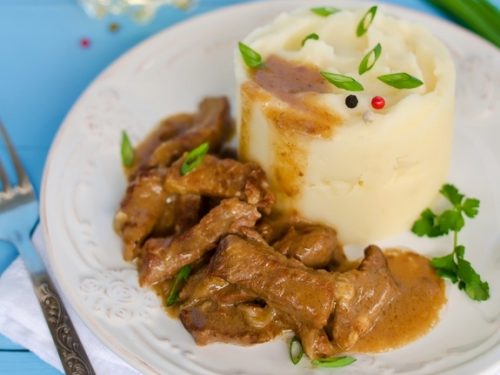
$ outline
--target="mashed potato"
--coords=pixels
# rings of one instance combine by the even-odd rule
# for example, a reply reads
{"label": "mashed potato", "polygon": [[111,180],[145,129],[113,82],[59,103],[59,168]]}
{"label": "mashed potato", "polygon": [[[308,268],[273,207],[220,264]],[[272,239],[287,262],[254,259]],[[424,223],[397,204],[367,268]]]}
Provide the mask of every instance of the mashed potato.
{"label": "mashed potato", "polygon": [[[241,159],[257,161],[264,168],[278,196],[279,207],[283,210],[296,211],[306,218],[334,226],[345,244],[365,244],[408,229],[423,209],[428,206],[446,179],[451,150],[454,103],[455,70],[447,49],[423,27],[385,15],[379,9],[368,31],[358,38],[356,28],[367,9],[345,10],[323,17],[305,9],[280,16],[271,24],[255,30],[243,42],[261,55],[264,62],[261,68],[251,69],[246,66],[238,50],[236,57],[236,76],[238,87],[238,131]],[[377,77],[385,74],[405,72],[423,81],[423,86],[411,89],[398,89],[381,82]],[[320,76],[322,71],[345,75],[353,78],[364,86],[364,90],[354,92],[336,87]],[[383,51],[372,69],[361,75],[357,74],[360,61],[379,42]],[[371,106],[373,96],[382,96],[386,102],[382,110]],[[346,98],[354,94],[358,101],[354,109],[346,106]],[[304,38],[314,32],[320,39],[309,39],[302,45]]]}

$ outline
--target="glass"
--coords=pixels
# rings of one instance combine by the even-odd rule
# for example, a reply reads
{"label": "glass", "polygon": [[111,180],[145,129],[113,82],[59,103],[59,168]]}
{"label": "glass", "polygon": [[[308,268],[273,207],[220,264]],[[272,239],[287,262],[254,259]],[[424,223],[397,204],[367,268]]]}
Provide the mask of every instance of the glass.
{"label": "glass", "polygon": [[107,14],[117,14],[126,13],[131,15],[137,22],[146,22],[152,18],[160,6],[165,5],[171,5],[183,9],[187,9],[191,7],[193,2],[192,0],[79,0],[79,2],[84,9],[89,15],[100,18],[105,16]]}

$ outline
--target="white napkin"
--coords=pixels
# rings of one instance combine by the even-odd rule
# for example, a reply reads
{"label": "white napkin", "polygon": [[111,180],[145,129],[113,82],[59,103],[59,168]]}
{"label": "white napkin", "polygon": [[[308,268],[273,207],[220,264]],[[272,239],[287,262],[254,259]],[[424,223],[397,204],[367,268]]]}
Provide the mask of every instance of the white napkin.
{"label": "white napkin", "polygon": [[[30,282],[28,274],[21,259],[17,258],[0,277],[0,333],[34,353],[43,360],[61,371],[63,371],[57,352]],[[94,336],[80,319],[72,308],[65,302],[66,307],[95,371],[99,375],[115,374],[126,375],[138,375],[139,373],[122,360],[118,356],[108,349]],[[42,236],[40,227],[38,227],[33,236],[33,243],[44,259],[46,251]]]}

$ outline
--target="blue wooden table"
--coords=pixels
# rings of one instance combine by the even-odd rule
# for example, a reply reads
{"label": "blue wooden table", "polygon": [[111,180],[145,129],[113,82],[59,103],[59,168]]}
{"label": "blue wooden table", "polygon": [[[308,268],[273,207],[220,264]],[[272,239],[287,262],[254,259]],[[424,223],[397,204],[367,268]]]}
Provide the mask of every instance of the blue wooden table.
{"label": "blue wooden table", "polygon": [[[6,126],[38,192],[45,160],[52,140],[65,115],[83,90],[100,71],[129,48],[162,29],[195,15],[240,2],[242,0],[198,0],[198,5],[188,12],[168,7],[162,8],[153,21],[145,25],[138,25],[125,16],[112,16],[99,20],[88,17],[77,4],[76,0],[0,0],[0,116]],[[43,362],[31,353],[0,335],[0,374],[34,374],[43,375],[60,373]],[[442,17],[446,16],[422,0],[385,0]],[[16,251],[0,244],[0,274],[16,256]],[[119,26],[118,30],[111,31],[112,22]]]}

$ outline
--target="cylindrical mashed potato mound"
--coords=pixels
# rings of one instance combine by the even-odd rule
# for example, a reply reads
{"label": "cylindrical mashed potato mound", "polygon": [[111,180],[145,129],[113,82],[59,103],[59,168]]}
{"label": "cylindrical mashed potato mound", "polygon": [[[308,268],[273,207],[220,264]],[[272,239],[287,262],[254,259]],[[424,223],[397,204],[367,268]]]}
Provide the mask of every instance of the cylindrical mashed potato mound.
{"label": "cylindrical mashed potato mound", "polygon": [[[366,244],[409,229],[412,223],[434,198],[447,177],[451,152],[455,81],[455,69],[447,49],[423,27],[383,14],[379,9],[366,35],[356,37],[356,28],[367,9],[343,10],[324,18],[305,9],[281,15],[271,24],[255,30],[243,42],[259,53],[264,61],[278,57],[291,63],[352,77],[365,86],[363,91],[351,92],[331,86],[331,91],[300,94],[300,105],[256,84],[255,72],[247,68],[237,51],[235,63],[238,97],[238,130],[241,157],[261,164],[278,196],[278,209],[296,211],[307,219],[334,226],[344,244]],[[422,80],[425,84],[415,89],[395,89],[377,79],[381,74],[405,72]],[[360,76],[357,71],[360,61],[379,42],[382,47],[382,54],[371,70]],[[312,122],[321,122],[322,133],[296,131],[305,112]],[[381,110],[374,110],[369,103],[374,96],[383,96],[387,105]],[[345,97],[354,93],[360,102],[352,110],[345,105]],[[303,38],[312,33],[319,34],[319,40],[309,40],[302,46]],[[320,112],[301,108],[305,104],[321,108]],[[325,124],[329,124],[330,132],[324,132]]]}

